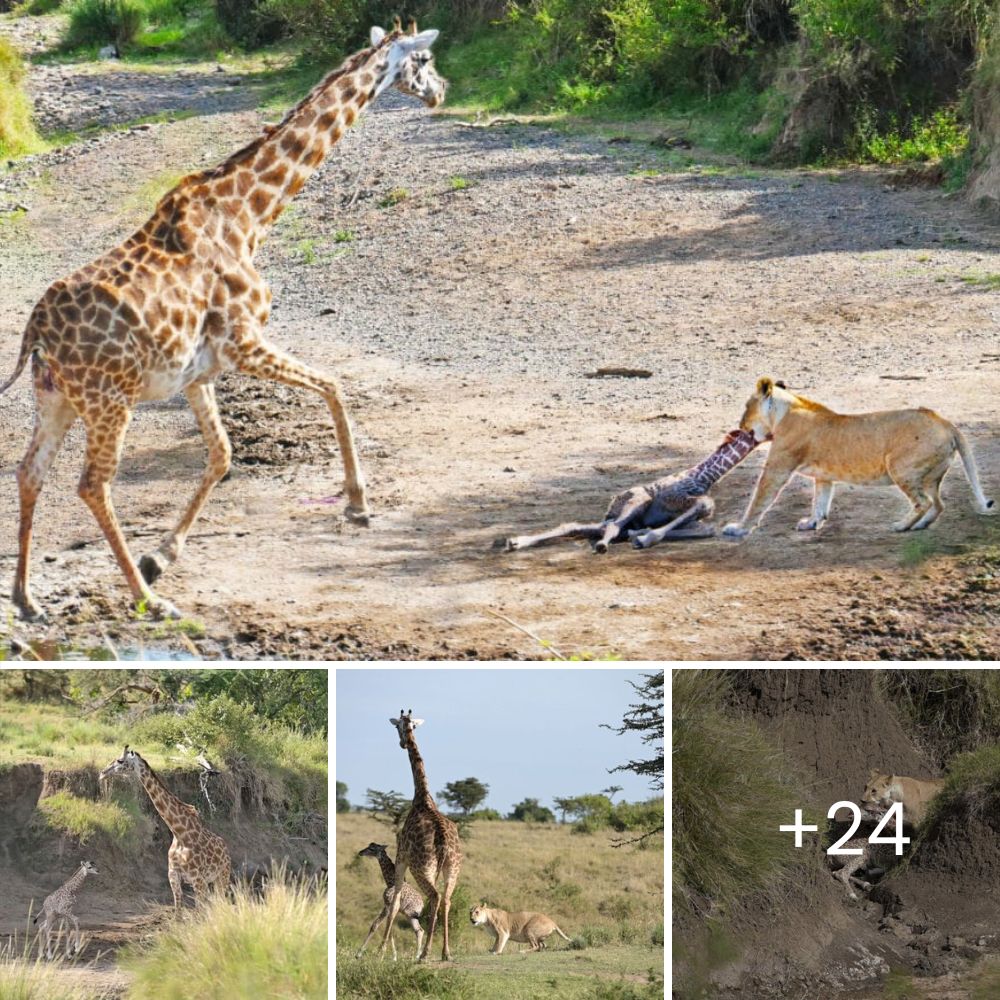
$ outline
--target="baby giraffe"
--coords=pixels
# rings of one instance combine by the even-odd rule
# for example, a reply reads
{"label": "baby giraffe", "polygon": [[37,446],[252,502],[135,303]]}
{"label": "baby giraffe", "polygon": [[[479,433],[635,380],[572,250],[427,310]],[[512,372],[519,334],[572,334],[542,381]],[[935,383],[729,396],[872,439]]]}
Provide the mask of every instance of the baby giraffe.
{"label": "baby giraffe", "polygon": [[[57,926],[61,927],[66,920],[72,921],[76,936],[74,952],[80,952],[80,938],[79,923],[72,910],[76,900],[77,893],[88,874],[98,874],[97,868],[90,862],[85,860],[71,878],[44,900],[42,909],[32,922],[37,924],[40,919],[44,918],[38,934],[45,933],[45,947],[46,955],[49,960],[53,959],[52,938]],[[70,947],[71,935],[67,935],[67,957],[71,954]],[[58,930],[55,936],[58,942]]]}
{"label": "baby giraffe", "polygon": [[[359,856],[374,857],[378,860],[385,885],[382,910],[372,923],[368,935],[356,955],[359,959],[369,941],[383,920],[387,918],[392,904],[395,880],[395,864],[387,852],[387,845],[381,845],[373,842],[359,852]],[[409,920],[416,935],[416,951],[415,958],[419,958],[422,940],[424,933],[418,919],[424,908],[424,899],[409,883],[403,882],[399,911]],[[394,937],[390,936],[394,961],[397,957]]]}

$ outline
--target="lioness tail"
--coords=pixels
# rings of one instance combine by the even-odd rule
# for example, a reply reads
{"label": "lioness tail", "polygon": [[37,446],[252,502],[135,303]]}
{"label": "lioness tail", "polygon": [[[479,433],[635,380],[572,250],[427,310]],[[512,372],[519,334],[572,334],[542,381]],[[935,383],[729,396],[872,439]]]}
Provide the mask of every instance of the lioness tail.
{"label": "lioness tail", "polygon": [[558,926],[554,926],[555,932],[559,934],[563,939],[569,942],[571,938],[564,934]]}
{"label": "lioness tail", "polygon": [[995,501],[986,497],[981,486],[974,458],[968,442],[963,433],[954,427],[954,444],[961,457],[964,468],[978,507],[981,513],[988,513],[995,508]]}

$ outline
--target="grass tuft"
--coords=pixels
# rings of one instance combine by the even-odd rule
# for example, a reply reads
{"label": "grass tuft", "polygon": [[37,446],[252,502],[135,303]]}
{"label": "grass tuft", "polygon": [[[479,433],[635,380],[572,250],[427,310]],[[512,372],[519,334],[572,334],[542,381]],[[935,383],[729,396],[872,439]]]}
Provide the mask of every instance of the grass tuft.
{"label": "grass tuft", "polygon": [[18,53],[5,38],[0,37],[0,158],[10,158],[39,151],[44,147],[36,131],[32,119],[30,102],[22,87],[25,74],[24,65]]}
{"label": "grass tuft", "polygon": [[[789,851],[789,835],[778,830],[780,824],[790,822],[797,807],[810,812],[803,788],[797,787],[782,754],[769,743],[755,724],[728,716],[720,707],[729,683],[718,670],[676,670],[673,676],[673,893],[675,905],[696,910],[705,898],[724,907],[733,907],[754,891],[776,891],[790,882],[812,855],[808,850]],[[817,823],[815,815],[806,820]]]}
{"label": "grass tuft", "polygon": [[234,899],[215,897],[202,908],[186,913],[154,938],[148,946],[139,946],[122,955],[122,964],[134,978],[129,990],[129,1000],[259,1000],[264,997],[293,997],[302,1000],[325,1000],[328,996],[327,897],[315,895],[298,885],[283,883],[280,878],[270,881],[264,900],[256,899],[249,889],[237,890]]}

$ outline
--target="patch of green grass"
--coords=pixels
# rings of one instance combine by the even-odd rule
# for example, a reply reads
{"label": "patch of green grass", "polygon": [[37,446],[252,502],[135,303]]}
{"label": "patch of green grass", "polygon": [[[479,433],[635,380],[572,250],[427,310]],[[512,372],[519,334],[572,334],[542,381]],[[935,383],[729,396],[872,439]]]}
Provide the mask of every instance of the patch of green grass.
{"label": "patch of green grass", "polygon": [[120,957],[121,964],[130,974],[129,1000],[257,1000],[262,997],[293,997],[311,1000],[328,997],[328,899],[273,878],[263,899],[256,899],[248,889],[237,891],[233,900],[219,895],[194,911],[187,912],[155,935],[147,946],[134,947]]}
{"label": "patch of green grass", "polygon": [[962,283],[975,287],[990,290],[1000,290],[1000,273],[979,273],[971,274],[961,275],[959,279]]}
{"label": "patch of green grass", "polygon": [[355,241],[355,234],[349,230],[338,230],[333,237],[334,243],[347,243]]}
{"label": "patch of green grass", "polygon": [[64,0],[25,0],[14,8],[14,13],[19,16],[24,15],[39,16],[53,13],[60,9],[64,4]]}
{"label": "patch of green grass", "polygon": [[42,150],[44,146],[33,124],[30,102],[23,88],[25,69],[19,54],[5,38],[0,38],[0,158],[7,159]]}
{"label": "patch of green grass", "polygon": [[49,828],[74,836],[84,846],[96,836],[102,836],[107,841],[118,846],[123,846],[132,839],[137,827],[137,814],[130,813],[114,802],[103,802],[80,798],[66,791],[60,791],[53,795],[41,798],[38,803],[38,810]]}
{"label": "patch of green grass", "polygon": [[789,836],[779,831],[780,824],[790,822],[796,808],[802,808],[808,822],[817,823],[805,786],[798,783],[782,753],[773,747],[755,724],[726,714],[721,707],[728,683],[724,674],[710,670],[677,670],[673,672],[673,891],[675,906],[690,907],[693,897],[708,898],[729,909],[752,893],[779,889],[801,876],[803,866],[816,863],[811,851],[789,849]]}
{"label": "patch of green grass", "polygon": [[940,552],[940,545],[934,536],[924,533],[906,538],[901,546],[900,557],[901,564],[907,568],[913,568],[919,566],[928,559]]}
{"label": "patch of green grass", "polygon": [[452,968],[439,969],[410,962],[387,962],[371,952],[358,961],[352,953],[342,952],[337,958],[337,997],[354,998],[369,1000],[398,1000],[402,998],[447,997],[451,1000],[475,1000],[477,994],[476,985],[471,976]]}
{"label": "patch of green grass", "polygon": [[450,179],[450,187],[452,191],[459,191],[466,190],[473,186],[473,182],[462,176],[452,176]]}
{"label": "patch of green grass", "polygon": [[[124,203],[125,209],[136,213],[151,213],[164,195],[176,186],[185,174],[177,171],[168,170],[156,173],[147,178]],[[144,615],[149,608],[137,608],[138,615]]]}
{"label": "patch of green grass", "polygon": [[145,20],[145,12],[136,0],[75,0],[69,10],[69,19],[63,45],[70,50],[86,46],[103,46],[113,44],[122,48],[133,42],[142,28]]}
{"label": "patch of green grass", "polygon": [[317,263],[319,259],[316,249],[316,240],[313,238],[306,238],[298,241],[295,245],[295,249],[303,263],[307,265],[312,265]]}
{"label": "patch of green grass", "polygon": [[401,203],[410,197],[410,192],[405,188],[394,188],[387,193],[378,203],[379,207],[384,208],[389,208]]}

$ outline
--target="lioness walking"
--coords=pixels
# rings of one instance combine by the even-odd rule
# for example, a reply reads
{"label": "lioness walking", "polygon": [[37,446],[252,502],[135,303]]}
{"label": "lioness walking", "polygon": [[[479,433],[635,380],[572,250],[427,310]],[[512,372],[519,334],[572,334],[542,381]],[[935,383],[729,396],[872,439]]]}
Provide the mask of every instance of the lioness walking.
{"label": "lioness walking", "polygon": [[562,932],[552,919],[543,914],[532,912],[511,912],[487,907],[482,904],[471,908],[470,917],[473,926],[484,926],[495,938],[494,945],[490,952],[497,955],[502,954],[507,941],[511,939],[516,942],[529,943],[533,952],[545,948],[545,939],[555,931],[565,940],[570,941],[569,937]]}
{"label": "lioness walking", "polygon": [[884,773],[877,769],[873,769],[867,781],[861,805],[867,810],[874,813],[883,813],[895,803],[903,803],[904,822],[918,827],[926,817],[931,800],[943,790],[945,779],[936,779],[924,780]]}

